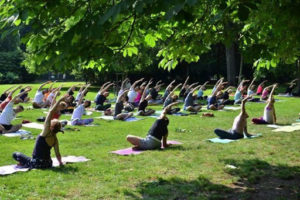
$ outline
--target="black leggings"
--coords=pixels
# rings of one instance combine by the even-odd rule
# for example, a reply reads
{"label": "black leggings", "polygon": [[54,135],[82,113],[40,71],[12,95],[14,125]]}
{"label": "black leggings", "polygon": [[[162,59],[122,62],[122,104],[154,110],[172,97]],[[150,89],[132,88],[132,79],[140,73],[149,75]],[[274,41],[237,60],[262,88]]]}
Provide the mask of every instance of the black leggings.
{"label": "black leggings", "polygon": [[96,104],[95,110],[99,110],[104,111],[111,107],[111,104],[99,105],[101,104],[97,105]]}
{"label": "black leggings", "polygon": [[232,140],[240,139],[244,137],[243,135],[231,130],[230,131],[226,131],[221,129],[215,129],[214,131],[216,135],[217,135],[222,139],[234,139]]}
{"label": "black leggings", "polygon": [[180,110],[180,108],[174,108],[170,110],[166,113],[169,114],[174,114],[179,112]]}
{"label": "black leggings", "polygon": [[39,169],[47,168],[51,168],[52,166],[52,162],[51,158],[46,160],[45,159],[31,158],[21,153],[17,152],[13,153],[13,158],[21,164],[22,166],[30,168],[41,168]]}

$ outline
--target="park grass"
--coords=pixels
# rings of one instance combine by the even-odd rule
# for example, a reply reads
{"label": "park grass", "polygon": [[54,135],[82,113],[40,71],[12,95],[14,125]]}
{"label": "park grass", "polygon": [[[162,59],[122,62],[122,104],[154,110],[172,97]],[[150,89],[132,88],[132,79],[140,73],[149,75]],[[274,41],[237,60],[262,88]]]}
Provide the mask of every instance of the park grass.
{"label": "park grass", "polygon": [[[155,119],[149,118],[135,122],[106,121],[99,119],[95,119],[95,123],[100,125],[93,127],[79,127],[80,131],[67,131],[63,134],[59,134],[60,150],[63,156],[71,155],[84,156],[92,160],[84,163],[69,164],[59,168],[44,170],[34,170],[24,173],[22,172],[0,177],[0,199],[159,199],[300,199],[300,193],[300,130],[291,133],[277,132],[272,132],[270,128],[263,125],[258,126],[252,125],[248,119],[248,129],[250,133],[262,133],[263,137],[238,141],[228,144],[218,144],[208,143],[207,139],[216,137],[212,131],[216,128],[230,129],[233,119],[240,111],[214,111],[215,118],[202,118],[200,114],[183,117],[170,116],[169,139],[183,142],[182,146],[174,146],[162,151],[147,151],[142,154],[133,156],[120,156],[108,153],[112,151],[130,146],[125,138],[127,134],[131,134],[144,137]],[[11,156],[16,151],[31,155],[35,140],[21,140],[17,138],[9,138],[1,136],[0,141],[0,166],[15,163]],[[277,118],[279,124],[289,124],[294,123],[298,116],[300,98],[293,98],[275,97],[284,100],[276,103]],[[265,104],[257,103],[247,103],[246,107],[250,118],[261,116]],[[22,119],[17,119],[12,123],[18,123],[23,119],[33,120],[44,115],[43,110],[27,110],[19,114]],[[86,98],[94,100],[97,88],[92,88]],[[36,129],[23,128],[32,132],[36,136],[41,132]],[[39,84],[30,84],[34,88],[30,95],[32,98]],[[63,90],[65,91],[73,83],[65,83]],[[227,169],[225,165],[235,165],[237,169]],[[185,129],[190,131],[176,133],[175,129]],[[2,91],[9,85],[2,85],[0,91]],[[161,106],[153,106],[156,110],[160,110]],[[63,116],[62,119],[70,119],[70,116]],[[92,116],[100,116],[95,111]]]}

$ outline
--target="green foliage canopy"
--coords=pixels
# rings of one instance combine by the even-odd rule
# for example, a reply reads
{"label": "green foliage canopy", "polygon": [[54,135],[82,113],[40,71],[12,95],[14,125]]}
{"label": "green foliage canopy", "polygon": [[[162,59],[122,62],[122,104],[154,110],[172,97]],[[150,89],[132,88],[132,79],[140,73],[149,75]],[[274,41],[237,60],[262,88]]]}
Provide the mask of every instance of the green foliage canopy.
{"label": "green foliage canopy", "polygon": [[170,69],[175,67],[180,61],[193,62],[198,61],[200,55],[210,50],[211,45],[219,43],[229,45],[233,42],[237,43],[240,51],[247,62],[252,63],[256,61],[259,66],[274,66],[281,61],[289,63],[293,62],[300,56],[300,26],[299,15],[300,5],[299,1],[283,0],[272,1],[264,0],[257,1],[247,0],[175,0],[171,1],[167,0],[62,0],[45,1],[39,0],[33,1],[12,0],[0,2],[0,30],[6,27],[10,27],[1,36],[17,33],[21,26],[28,25],[32,29],[22,38],[22,42],[26,44],[27,51],[24,63],[29,70],[39,73],[47,71],[51,69],[57,71],[65,71],[76,68],[96,68],[100,70],[107,70],[115,66],[117,61],[125,57],[134,58],[136,62],[143,62],[139,54],[149,48],[155,48],[159,50],[157,56],[161,59],[159,66]]}

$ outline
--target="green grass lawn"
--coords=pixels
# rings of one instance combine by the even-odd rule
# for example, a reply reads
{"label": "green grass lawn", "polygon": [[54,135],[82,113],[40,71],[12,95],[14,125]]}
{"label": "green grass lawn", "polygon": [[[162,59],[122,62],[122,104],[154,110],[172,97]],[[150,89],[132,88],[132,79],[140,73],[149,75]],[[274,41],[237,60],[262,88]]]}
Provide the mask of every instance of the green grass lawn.
{"label": "green grass lawn", "polygon": [[[162,151],[149,151],[133,156],[118,156],[108,152],[131,146],[126,140],[126,134],[131,134],[144,137],[155,119],[149,118],[135,122],[106,121],[95,118],[96,127],[79,127],[80,131],[67,131],[63,134],[59,133],[60,151],[63,156],[71,155],[84,156],[92,160],[88,162],[69,164],[59,168],[44,170],[33,170],[26,173],[22,172],[0,177],[0,199],[154,199],[294,199],[300,199],[300,131],[288,133],[280,132],[274,132],[264,125],[251,125],[250,118],[261,116],[265,105],[260,103],[247,103],[246,107],[249,115],[248,126],[249,133],[262,133],[263,137],[238,141],[227,144],[215,144],[204,141],[210,138],[216,137],[212,131],[216,128],[229,129],[235,117],[240,111],[214,111],[215,118],[202,118],[200,114],[183,117],[175,116],[170,116],[169,139],[184,142],[179,146],[174,146]],[[11,156],[16,150],[31,156],[35,140],[22,140],[0,136],[0,166],[16,163]],[[275,104],[279,124],[287,124],[294,123],[300,111],[300,98],[293,98],[277,97],[284,100]],[[42,110],[26,110],[12,123],[20,123],[23,118],[33,121],[37,118],[45,115]],[[86,98],[94,100],[97,88],[92,88]],[[32,132],[35,137],[41,132],[36,129],[23,128]],[[39,84],[30,84],[35,89],[29,94],[32,98]],[[191,130],[183,133],[175,132],[177,128]],[[65,91],[73,83],[65,83],[63,90]],[[235,165],[236,169],[225,168],[226,165]],[[4,84],[0,89],[2,91],[9,86]],[[100,116],[98,112],[93,112],[93,117]],[[161,110],[161,106],[152,106],[157,110]],[[62,116],[62,119],[70,119],[70,116]]]}

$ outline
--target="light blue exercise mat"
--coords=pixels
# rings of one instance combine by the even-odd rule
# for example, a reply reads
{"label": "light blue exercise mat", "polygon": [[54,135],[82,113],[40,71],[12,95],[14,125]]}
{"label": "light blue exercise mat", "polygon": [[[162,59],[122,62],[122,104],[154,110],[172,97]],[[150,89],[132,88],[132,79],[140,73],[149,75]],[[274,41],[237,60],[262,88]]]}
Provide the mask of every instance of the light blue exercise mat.
{"label": "light blue exercise mat", "polygon": [[[231,139],[222,139],[217,137],[217,138],[208,139],[208,141],[212,142],[213,143],[220,143],[224,144],[240,140],[242,139],[233,140]],[[244,137],[244,139],[250,139],[262,136],[262,135],[261,133],[257,133],[259,134],[253,135],[250,137]]]}

